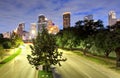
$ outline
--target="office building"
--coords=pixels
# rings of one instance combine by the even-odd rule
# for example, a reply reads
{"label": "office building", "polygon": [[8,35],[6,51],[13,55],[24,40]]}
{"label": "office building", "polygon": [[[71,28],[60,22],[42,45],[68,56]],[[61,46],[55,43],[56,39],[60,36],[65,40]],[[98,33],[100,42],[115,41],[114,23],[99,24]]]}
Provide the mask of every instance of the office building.
{"label": "office building", "polygon": [[48,20],[47,28],[48,32],[48,33],[52,34],[56,34],[60,31],[59,30],[58,26],[54,25],[55,24],[51,21],[53,20]]}
{"label": "office building", "polygon": [[38,32],[42,32],[43,25],[46,29],[47,23],[47,19],[44,15],[40,15],[38,18]]}
{"label": "office building", "polygon": [[30,38],[32,39],[36,38],[37,34],[37,28],[36,23],[31,23],[30,32]]}
{"label": "office building", "polygon": [[24,29],[25,27],[25,23],[20,23],[17,28],[16,30],[16,34],[18,34],[18,36],[22,38]]}
{"label": "office building", "polygon": [[70,26],[70,12],[67,12],[63,13],[63,28],[69,28]]}
{"label": "office building", "polygon": [[84,20],[93,20],[93,15],[88,15],[84,17]]}
{"label": "office building", "polygon": [[110,11],[108,15],[108,18],[109,26],[111,26],[115,24],[117,20],[116,15],[117,14],[113,11]]}
{"label": "office building", "polygon": [[1,33],[3,34],[3,38],[10,38],[11,37],[11,33],[9,32],[3,32],[5,33]]}

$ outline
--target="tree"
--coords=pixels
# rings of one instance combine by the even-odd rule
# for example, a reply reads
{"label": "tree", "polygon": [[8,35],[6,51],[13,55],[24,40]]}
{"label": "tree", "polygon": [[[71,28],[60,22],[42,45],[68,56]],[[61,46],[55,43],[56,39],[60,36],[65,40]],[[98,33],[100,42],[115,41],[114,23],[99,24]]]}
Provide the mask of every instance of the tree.
{"label": "tree", "polygon": [[13,47],[17,47],[22,44],[23,44],[23,41],[21,37],[19,37],[19,35],[14,32],[13,31],[11,38],[11,43]]}
{"label": "tree", "polygon": [[55,35],[51,34],[50,35],[44,27],[43,28],[43,29],[41,33],[38,33],[38,34],[37,38],[33,40],[33,46],[30,46],[32,54],[27,56],[27,58],[30,64],[36,67],[36,69],[39,65],[43,65],[43,70],[48,72],[50,70],[50,66],[52,65],[56,65],[57,64],[61,65],[60,62],[60,61],[64,61],[67,59],[62,57],[62,52],[58,52],[58,47],[57,49]]}
{"label": "tree", "polygon": [[3,57],[3,55],[4,51],[3,53],[4,49],[3,47],[0,43],[0,57],[2,60]]}
{"label": "tree", "polygon": [[0,33],[0,39],[3,38],[3,34]]}

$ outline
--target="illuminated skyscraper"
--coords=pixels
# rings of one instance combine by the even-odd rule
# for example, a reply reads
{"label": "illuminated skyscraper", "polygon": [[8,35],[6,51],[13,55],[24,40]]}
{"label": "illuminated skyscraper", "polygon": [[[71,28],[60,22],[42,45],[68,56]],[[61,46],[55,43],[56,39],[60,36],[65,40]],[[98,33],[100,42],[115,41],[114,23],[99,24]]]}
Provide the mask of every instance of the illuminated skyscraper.
{"label": "illuminated skyscraper", "polygon": [[114,11],[110,11],[108,15],[108,18],[109,26],[111,26],[115,24],[117,20],[116,17],[116,13]]}
{"label": "illuminated skyscraper", "polygon": [[44,15],[40,15],[38,18],[38,32],[41,32],[42,30],[43,25],[45,28],[47,25],[47,19]]}
{"label": "illuminated skyscraper", "polygon": [[69,28],[70,26],[70,12],[67,12],[63,13],[63,28]]}
{"label": "illuminated skyscraper", "polygon": [[36,23],[31,23],[30,34],[31,39],[36,38],[37,34],[37,30]]}
{"label": "illuminated skyscraper", "polygon": [[25,23],[20,23],[18,26],[16,33],[17,35],[18,33],[19,37],[21,37],[22,39],[24,29],[25,27]]}
{"label": "illuminated skyscraper", "polygon": [[53,20],[48,20],[47,27],[48,33],[52,34],[56,34],[60,31],[59,30],[58,26],[54,25],[55,24],[51,21]]}

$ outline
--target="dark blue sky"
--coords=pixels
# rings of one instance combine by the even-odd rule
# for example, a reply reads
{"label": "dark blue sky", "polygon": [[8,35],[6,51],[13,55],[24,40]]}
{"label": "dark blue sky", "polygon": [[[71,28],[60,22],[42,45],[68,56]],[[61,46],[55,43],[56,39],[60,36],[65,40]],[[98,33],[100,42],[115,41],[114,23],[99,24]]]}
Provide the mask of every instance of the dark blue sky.
{"label": "dark blue sky", "polygon": [[120,18],[120,0],[0,0],[0,33],[10,31],[16,28],[20,22],[24,22],[25,24],[25,28],[28,32],[30,28],[30,23],[36,23],[38,21],[38,17],[40,14],[44,14],[47,18],[52,20],[55,24],[59,26],[59,28],[62,28],[62,14],[67,11],[71,12],[71,25],[74,26],[75,22],[81,19],[83,19],[84,16],[91,14],[93,14],[94,19],[96,20],[100,19],[103,20],[104,24],[107,25],[108,23],[108,13],[110,10],[114,10],[116,12],[117,18]]}

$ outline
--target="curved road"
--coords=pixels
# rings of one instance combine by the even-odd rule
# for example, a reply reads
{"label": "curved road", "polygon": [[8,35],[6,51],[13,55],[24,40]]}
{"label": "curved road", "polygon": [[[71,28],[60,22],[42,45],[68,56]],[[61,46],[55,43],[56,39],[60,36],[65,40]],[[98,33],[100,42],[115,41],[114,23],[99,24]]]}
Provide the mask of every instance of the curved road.
{"label": "curved road", "polygon": [[60,63],[63,65],[60,67],[57,65],[57,68],[55,70],[55,78],[120,78],[120,74],[117,73],[112,71],[109,69],[105,68],[101,65],[99,65],[93,62],[89,61],[84,58],[77,55],[69,51],[65,52],[63,49],[62,51],[64,55],[64,58],[65,56],[68,60],[65,62]]}
{"label": "curved road", "polygon": [[[55,74],[56,77],[54,78],[120,78],[120,74],[114,72],[109,69],[105,68],[104,67],[93,62],[89,61],[84,58],[77,55],[69,51],[65,52],[63,49],[62,51],[64,55],[68,60],[66,62],[62,62],[62,66],[61,67],[57,66],[56,65]],[[10,62],[9,62],[0,68],[0,78],[37,78],[37,76],[38,72],[33,68],[32,67],[28,62],[28,61],[26,57],[27,54],[30,53],[30,49],[27,45],[26,47],[22,49],[22,53]]]}
{"label": "curved road", "polygon": [[37,71],[33,68],[32,67],[28,62],[27,58],[26,57],[29,52],[30,54],[30,48],[27,46],[22,49],[22,53],[14,59],[6,64],[0,68],[0,78],[37,78]]}

